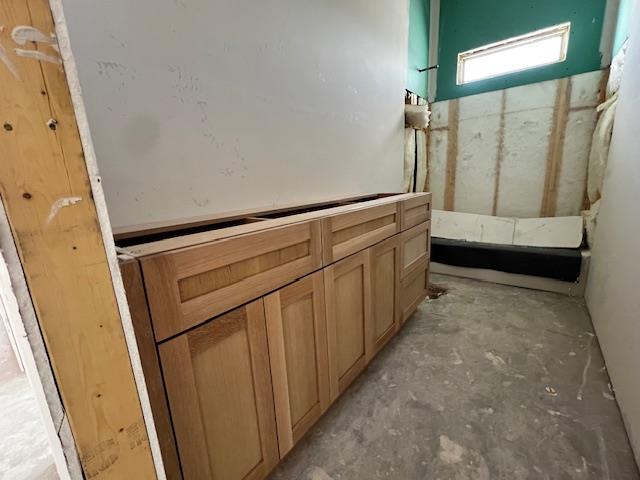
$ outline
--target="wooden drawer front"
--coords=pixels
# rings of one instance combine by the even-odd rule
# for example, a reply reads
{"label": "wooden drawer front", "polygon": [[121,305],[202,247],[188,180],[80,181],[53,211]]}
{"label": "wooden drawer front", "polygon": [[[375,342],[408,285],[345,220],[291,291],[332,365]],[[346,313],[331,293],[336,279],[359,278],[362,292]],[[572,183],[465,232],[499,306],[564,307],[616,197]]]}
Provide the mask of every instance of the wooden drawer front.
{"label": "wooden drawer front", "polygon": [[401,279],[407,275],[418,265],[422,263],[429,258],[430,252],[430,220],[412,228],[402,233],[401,238]]}
{"label": "wooden drawer front", "polygon": [[327,329],[329,360],[329,369],[331,400],[335,400],[349,385],[365,367],[371,357],[370,346],[372,342],[373,329],[371,323],[371,303],[369,250],[364,250],[324,269],[325,279],[325,291],[327,318]]}
{"label": "wooden drawer front", "polygon": [[183,473],[185,479],[219,479],[232,480],[264,478],[278,461],[277,442],[263,301],[259,300],[248,305],[232,311],[197,328],[159,345],[160,354]]}
{"label": "wooden drawer front", "polygon": [[411,316],[418,306],[428,295],[428,259],[425,259],[412,270],[406,277],[401,280],[401,321],[403,323]]}
{"label": "wooden drawer front", "polygon": [[329,264],[373,245],[399,232],[399,217],[398,213],[399,203],[392,203],[337,215],[323,219],[322,233],[323,237],[323,254],[324,266]]}
{"label": "wooden drawer front", "polygon": [[374,330],[372,351],[376,353],[392,338],[398,327],[400,318],[399,294],[400,290],[400,236],[398,235],[372,247],[370,251],[371,265],[372,311]]}
{"label": "wooden drawer front", "polygon": [[320,417],[329,406],[329,386],[323,272],[317,272],[264,298],[274,398],[280,453],[282,458]]}
{"label": "wooden drawer front", "polygon": [[156,339],[160,341],[284,285],[321,267],[321,242],[319,221],[301,223],[222,240],[207,244],[143,258],[142,263]]}
{"label": "wooden drawer front", "polygon": [[424,193],[422,194],[416,194],[416,196],[401,202],[401,230],[403,231],[429,220],[431,217],[431,193]]}

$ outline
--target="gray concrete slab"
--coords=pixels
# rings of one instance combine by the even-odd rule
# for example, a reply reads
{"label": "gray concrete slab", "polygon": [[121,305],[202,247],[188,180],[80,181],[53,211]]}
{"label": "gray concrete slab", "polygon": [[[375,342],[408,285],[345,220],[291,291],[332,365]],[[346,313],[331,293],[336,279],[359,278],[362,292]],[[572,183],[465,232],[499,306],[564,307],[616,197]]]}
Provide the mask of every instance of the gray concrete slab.
{"label": "gray concrete slab", "polygon": [[9,343],[8,336],[2,323],[0,323],[0,480],[57,480],[58,478],[42,418],[27,376],[22,373]]}
{"label": "gray concrete slab", "polygon": [[472,480],[558,479],[639,480],[638,473],[592,326],[583,300],[567,296],[433,274],[431,282],[448,287],[450,292],[438,299],[424,302],[398,335],[272,474],[271,479],[388,479]]}

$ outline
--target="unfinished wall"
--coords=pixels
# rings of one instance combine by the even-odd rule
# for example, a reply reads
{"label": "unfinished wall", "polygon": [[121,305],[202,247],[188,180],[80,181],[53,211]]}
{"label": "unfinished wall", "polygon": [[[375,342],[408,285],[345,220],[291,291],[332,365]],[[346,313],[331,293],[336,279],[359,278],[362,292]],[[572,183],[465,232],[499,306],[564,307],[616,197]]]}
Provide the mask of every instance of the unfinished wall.
{"label": "unfinished wall", "polygon": [[434,103],[429,133],[428,184],[433,194],[433,208],[461,212],[514,217],[532,217],[578,215],[583,207],[589,151],[596,118],[596,109],[603,72],[595,71],[566,78],[537,83]]}
{"label": "unfinished wall", "polygon": [[[474,0],[440,1],[439,55],[438,60],[439,66],[437,80],[437,100],[443,100],[559,78],[600,69],[602,53],[600,47],[606,0],[485,0],[481,2]],[[571,30],[566,61],[554,64],[462,85],[456,85],[457,53],[562,23],[571,21]]]}
{"label": "unfinished wall", "polygon": [[428,75],[427,71],[420,72],[419,70],[428,68],[429,20],[430,0],[409,0],[409,26],[408,49],[407,82],[406,89],[426,99],[428,86],[427,79]]}
{"label": "unfinished wall", "polygon": [[586,297],[588,305],[616,394],[639,465],[640,463],[640,359],[640,297],[637,292],[640,281],[640,211],[638,197],[640,190],[640,163],[638,155],[638,140],[640,136],[640,35],[639,9],[637,2],[633,18],[625,68],[622,79],[600,209],[598,216]]}
{"label": "unfinished wall", "polygon": [[125,1],[63,0],[112,224],[119,226],[261,206],[310,201],[326,197],[401,190],[408,20],[407,3],[379,0],[319,1],[269,0],[258,2],[222,0]]}

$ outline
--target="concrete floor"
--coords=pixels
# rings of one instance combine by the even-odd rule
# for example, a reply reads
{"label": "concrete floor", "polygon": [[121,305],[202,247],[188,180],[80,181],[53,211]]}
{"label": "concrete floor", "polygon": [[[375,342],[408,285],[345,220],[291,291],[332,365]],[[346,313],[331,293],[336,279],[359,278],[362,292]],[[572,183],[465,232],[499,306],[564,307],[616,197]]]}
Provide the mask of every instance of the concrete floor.
{"label": "concrete floor", "polygon": [[2,323],[0,321],[0,480],[54,480],[58,478],[42,418],[28,379],[20,369],[10,345],[7,334]]}
{"label": "concrete floor", "polygon": [[432,282],[449,288],[449,293],[438,299],[424,302],[406,326],[272,474],[271,480],[312,479],[398,479],[461,480],[572,479],[623,480],[640,478],[633,457],[586,308],[581,300],[555,294],[450,277],[433,275]]}

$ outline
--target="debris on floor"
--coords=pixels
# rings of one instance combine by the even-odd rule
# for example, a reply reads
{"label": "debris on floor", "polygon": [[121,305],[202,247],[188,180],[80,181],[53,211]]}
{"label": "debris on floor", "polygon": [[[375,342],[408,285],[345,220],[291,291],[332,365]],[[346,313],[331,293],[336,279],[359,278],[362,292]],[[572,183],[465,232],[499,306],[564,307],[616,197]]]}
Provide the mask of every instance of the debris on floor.
{"label": "debris on floor", "polygon": [[[376,479],[488,480],[495,479],[640,480],[617,404],[610,399],[609,380],[596,337],[591,337],[590,344],[584,334],[594,330],[582,302],[564,295],[432,274],[435,285],[446,285],[449,294],[436,301],[425,301],[386,348],[274,471],[270,480],[317,479],[327,480]],[[580,390],[582,402],[575,397]],[[568,357],[568,352],[582,352]]]}
{"label": "debris on floor", "polygon": [[448,289],[446,287],[432,283],[429,283],[429,290],[427,298],[428,300],[437,299],[443,295],[447,294],[448,293]]}

